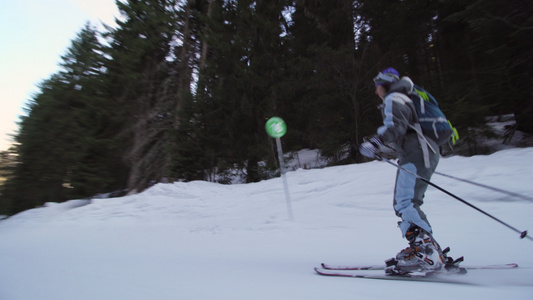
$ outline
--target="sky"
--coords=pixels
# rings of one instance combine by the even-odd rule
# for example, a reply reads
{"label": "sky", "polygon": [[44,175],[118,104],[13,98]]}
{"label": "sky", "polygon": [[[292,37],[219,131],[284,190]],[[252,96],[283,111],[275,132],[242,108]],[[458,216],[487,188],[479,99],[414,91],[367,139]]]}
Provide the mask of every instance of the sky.
{"label": "sky", "polygon": [[72,41],[88,21],[97,26],[103,23],[110,25],[114,25],[114,20],[119,14],[114,0],[0,0],[0,146],[0,151],[6,151],[12,142],[12,135],[16,133],[20,116],[25,114],[23,109],[31,98],[38,92],[38,85],[60,69],[58,65],[62,56],[70,46]]}

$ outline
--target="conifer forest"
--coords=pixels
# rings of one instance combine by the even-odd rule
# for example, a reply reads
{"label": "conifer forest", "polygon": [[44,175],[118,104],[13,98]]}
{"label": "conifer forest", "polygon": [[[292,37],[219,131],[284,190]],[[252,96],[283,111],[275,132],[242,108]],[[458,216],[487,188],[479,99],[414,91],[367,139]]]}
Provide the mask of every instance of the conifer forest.
{"label": "conifer forest", "polygon": [[16,134],[14,146],[0,155],[0,215],[9,215],[51,202],[91,197],[103,193],[140,192],[156,182],[203,180],[225,183],[238,172],[245,182],[255,182],[279,175],[275,140],[265,133],[265,122],[274,115],[283,118],[289,128],[282,140],[284,152],[318,148],[331,166],[365,161],[355,150],[364,137],[373,135],[382,122],[372,78],[381,70],[392,66],[434,95],[447,117],[459,131],[461,144],[454,149],[464,155],[478,154],[483,150],[475,144],[482,134],[491,134],[483,129],[487,117],[513,115],[515,122],[511,129],[533,135],[533,2],[528,0],[355,0],[123,0],[115,2],[121,13],[114,26],[99,30],[88,22],[72,40],[70,47],[62,54],[59,71],[40,83],[38,93],[28,100]]}

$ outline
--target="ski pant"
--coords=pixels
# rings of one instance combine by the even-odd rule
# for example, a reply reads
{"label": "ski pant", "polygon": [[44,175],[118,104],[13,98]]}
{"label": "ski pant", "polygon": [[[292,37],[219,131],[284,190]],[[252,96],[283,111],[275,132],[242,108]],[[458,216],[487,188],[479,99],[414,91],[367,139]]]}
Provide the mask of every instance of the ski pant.
{"label": "ski pant", "polygon": [[[394,200],[393,205],[396,215],[402,219],[399,226],[404,237],[410,226],[414,224],[432,234],[432,228],[425,214],[421,209],[428,184],[406,171],[398,169],[394,192]],[[425,167],[423,154],[417,139],[405,139],[404,149],[405,151],[399,158],[399,166],[428,180],[430,179],[436,168],[440,157],[440,153],[434,153],[430,151],[429,155],[430,165],[429,169]],[[439,148],[434,142],[430,140],[435,149]]]}

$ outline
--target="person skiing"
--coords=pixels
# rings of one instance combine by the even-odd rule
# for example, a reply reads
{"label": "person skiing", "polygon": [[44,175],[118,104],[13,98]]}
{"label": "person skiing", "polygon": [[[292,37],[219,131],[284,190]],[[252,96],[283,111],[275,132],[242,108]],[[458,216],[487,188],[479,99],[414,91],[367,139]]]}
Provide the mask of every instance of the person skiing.
{"label": "person skiing", "polygon": [[395,150],[398,156],[400,166],[408,172],[398,168],[396,178],[393,201],[394,212],[402,219],[398,224],[403,236],[409,243],[409,247],[400,251],[392,261],[386,263],[392,266],[387,269],[387,273],[402,273],[425,270],[441,270],[446,262],[446,258],[438,244],[432,236],[433,230],[425,214],[421,209],[425,192],[428,184],[414,176],[411,172],[429,180],[436,169],[440,157],[439,148],[435,141],[423,135],[418,122],[418,117],[413,103],[409,96],[413,91],[414,83],[407,77],[400,78],[399,72],[392,68],[387,68],[378,74],[374,79],[377,96],[383,100],[379,107],[383,117],[383,125],[377,129],[377,134],[365,140],[360,146],[360,153],[369,158],[375,158],[385,144],[390,144]]}

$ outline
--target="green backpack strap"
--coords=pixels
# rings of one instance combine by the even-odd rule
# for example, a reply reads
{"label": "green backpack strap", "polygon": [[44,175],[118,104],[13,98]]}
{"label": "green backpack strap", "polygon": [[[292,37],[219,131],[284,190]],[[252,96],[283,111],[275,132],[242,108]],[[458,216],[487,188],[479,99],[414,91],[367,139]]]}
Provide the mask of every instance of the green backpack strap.
{"label": "green backpack strap", "polygon": [[448,119],[448,124],[449,124],[452,130],[452,137],[451,135],[452,140],[452,144],[454,144],[459,140],[459,136],[458,132],[456,128],[452,126],[451,122]]}

